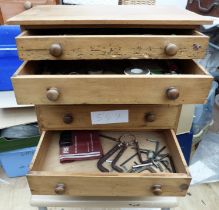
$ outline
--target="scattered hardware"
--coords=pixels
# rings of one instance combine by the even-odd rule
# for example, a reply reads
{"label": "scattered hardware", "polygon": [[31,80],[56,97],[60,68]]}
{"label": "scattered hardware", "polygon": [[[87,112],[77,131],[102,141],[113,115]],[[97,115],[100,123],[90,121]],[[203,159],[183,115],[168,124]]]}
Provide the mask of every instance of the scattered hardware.
{"label": "scattered hardware", "polygon": [[[150,146],[147,148],[140,148],[147,144],[143,144],[142,141],[137,141],[138,137],[130,133],[124,134],[116,138],[112,136],[99,133],[95,131],[65,131],[61,133],[60,138],[59,144],[60,150],[60,163],[69,162],[80,160],[86,160],[99,159],[97,162],[97,168],[102,172],[111,172],[115,171],[121,173],[140,173],[146,171],[153,173],[169,171],[168,172],[172,173],[176,172],[173,162],[172,157],[167,153],[163,153],[167,146],[162,146],[160,149],[160,142],[155,140],[147,139],[145,140],[148,142],[154,143],[155,145],[154,149],[148,149],[152,147]],[[104,155],[100,141],[100,137],[104,138],[109,144],[112,144],[112,147]],[[130,150],[127,154],[125,150]],[[133,159],[133,163],[129,162]],[[107,140],[113,141],[111,143]],[[127,156],[128,154],[132,155]]]}
{"label": "scattered hardware", "polygon": [[[175,173],[175,169],[171,158],[169,154],[160,154],[166,149],[166,145],[160,148],[160,141],[145,139],[150,142],[155,143],[155,149],[153,150],[140,148],[139,143],[135,136],[131,134],[126,134],[121,136],[117,138],[102,134],[99,135],[99,136],[118,143],[112,148],[104,155],[99,160],[97,164],[98,169],[103,172],[107,172],[111,171],[103,166],[107,159],[113,156],[114,158],[111,163],[112,170],[122,173],[124,172],[131,173],[139,173],[144,171],[148,171],[152,173],[156,173],[158,171],[162,172],[166,171]],[[122,162],[119,167],[117,164],[129,146],[136,152]],[[134,160],[134,165],[130,166],[130,162],[133,158],[137,160],[141,163],[138,163]],[[143,154],[145,154],[147,158],[143,161]],[[130,168],[128,171],[127,169],[128,164]]]}

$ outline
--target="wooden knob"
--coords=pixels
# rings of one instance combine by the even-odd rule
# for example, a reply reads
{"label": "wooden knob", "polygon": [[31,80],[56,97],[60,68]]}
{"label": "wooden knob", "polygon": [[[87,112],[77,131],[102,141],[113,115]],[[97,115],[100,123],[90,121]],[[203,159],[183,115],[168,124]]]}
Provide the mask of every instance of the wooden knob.
{"label": "wooden knob", "polygon": [[28,1],[25,1],[24,4],[24,9],[27,10],[31,8],[32,8],[32,2]]}
{"label": "wooden knob", "polygon": [[178,50],[178,47],[174,44],[170,43],[165,47],[165,51],[166,55],[171,56],[177,55],[176,54]]}
{"label": "wooden knob", "polygon": [[52,56],[57,57],[61,56],[63,52],[62,46],[60,44],[54,43],[56,44],[52,44],[50,47],[49,51]]}
{"label": "wooden knob", "polygon": [[153,185],[152,188],[153,194],[156,195],[161,195],[162,193],[162,189],[161,185]]}
{"label": "wooden knob", "polygon": [[58,194],[64,194],[65,190],[65,184],[60,183],[56,185],[55,188],[55,193]]}
{"label": "wooden knob", "polygon": [[151,112],[147,113],[146,112],[145,118],[146,122],[152,122],[156,120],[156,117],[155,113]]}
{"label": "wooden knob", "polygon": [[63,121],[65,124],[71,124],[73,122],[73,118],[72,114],[66,114],[65,116],[64,114]]}
{"label": "wooden knob", "polygon": [[177,99],[178,98],[180,94],[178,89],[174,87],[171,87],[167,89],[166,94],[168,99],[173,100]]}
{"label": "wooden knob", "polygon": [[59,97],[59,92],[57,88],[53,87],[47,90],[47,95],[46,93],[48,100],[52,101],[56,101]]}

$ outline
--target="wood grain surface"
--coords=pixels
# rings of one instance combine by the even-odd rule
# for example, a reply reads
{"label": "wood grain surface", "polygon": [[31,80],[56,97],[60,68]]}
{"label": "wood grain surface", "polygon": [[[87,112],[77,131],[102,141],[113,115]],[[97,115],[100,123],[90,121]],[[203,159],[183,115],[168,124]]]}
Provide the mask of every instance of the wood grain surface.
{"label": "wood grain surface", "polygon": [[[204,57],[208,43],[208,37],[200,33],[196,32],[185,35],[176,34],[170,35],[163,35],[149,34],[140,34],[145,32],[140,31],[139,34],[129,35],[127,30],[127,35],[78,35],[71,34],[65,35],[60,34],[58,35],[32,35],[26,31],[16,38],[16,39],[19,56],[22,60],[50,60],[91,59],[148,59],[152,58],[167,59],[199,59]],[[58,57],[51,55],[49,49],[54,43],[58,43],[62,49],[62,55]],[[175,45],[178,49],[176,54],[171,56],[171,55],[166,54],[165,49],[170,43]]]}
{"label": "wood grain surface", "polygon": [[129,24],[130,25],[164,25],[179,25],[195,26],[205,24],[211,24],[212,22],[210,19],[196,14],[186,10],[175,7],[170,6],[166,7],[162,6],[143,6],[131,5],[109,6],[111,5],[103,6],[87,6],[83,5],[77,6],[72,6],[58,5],[56,6],[37,6],[14,17],[9,19],[8,22],[10,24],[27,25],[56,25],[56,27],[59,25],[96,25],[100,24],[107,25],[113,25],[118,24],[123,25],[125,24],[127,28]]}
{"label": "wood grain surface", "polygon": [[[86,129],[93,129],[91,130],[100,129],[130,129],[168,129],[166,128],[176,129],[177,127],[181,106],[155,105],[63,105],[59,106],[53,105],[46,106],[36,106],[36,111],[38,119],[38,122],[42,130],[57,130]],[[127,123],[114,123],[98,125],[92,124],[91,117],[91,112],[104,111],[109,111],[111,110],[128,110],[128,117],[129,119]],[[153,113],[156,117],[155,121],[151,122],[146,121],[146,114]],[[63,119],[65,115],[71,115],[73,119],[73,122],[68,124],[64,123]]]}
{"label": "wood grain surface", "polygon": [[[139,75],[137,76],[117,74],[111,75],[41,75],[33,75],[37,68],[41,68],[36,66],[40,64],[35,61],[23,64],[12,77],[12,81],[16,97],[18,104],[48,104],[52,105],[59,104],[169,104],[173,105],[182,104],[197,104],[204,103],[208,95],[210,89],[212,78],[202,67],[191,60],[181,60],[180,65],[181,71],[186,74],[166,75]],[[60,97],[55,101],[49,101],[46,95],[47,91],[50,87],[57,88]],[[176,100],[171,100],[167,98],[166,93],[167,89],[171,87],[177,88],[180,94]]]}

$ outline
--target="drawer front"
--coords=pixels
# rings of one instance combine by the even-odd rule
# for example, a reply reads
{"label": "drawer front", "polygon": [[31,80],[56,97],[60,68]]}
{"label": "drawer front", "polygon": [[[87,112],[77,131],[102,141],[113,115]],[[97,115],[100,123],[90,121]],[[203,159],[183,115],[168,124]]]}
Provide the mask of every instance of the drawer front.
{"label": "drawer front", "polygon": [[[159,129],[176,128],[180,114],[181,106],[140,105],[68,105],[56,106],[53,105],[49,106],[36,106],[37,116],[39,124],[42,130],[60,130],[83,129],[94,129],[92,130],[101,129],[132,129],[130,128],[139,129]],[[123,118],[120,118],[121,114],[123,114]],[[127,116],[127,120],[123,119]]]}
{"label": "drawer front", "polygon": [[[169,153],[172,157],[173,163],[175,167],[176,173],[159,172],[151,174],[150,172],[134,173],[104,172],[100,172],[97,168],[96,164],[97,160],[83,161],[75,161],[71,163],[61,164],[58,159],[59,149],[58,143],[59,141],[59,134],[52,132],[43,132],[42,136],[31,165],[31,170],[27,176],[28,181],[32,194],[39,195],[53,195],[57,194],[75,196],[155,196],[185,196],[188,189],[191,178],[187,170],[187,166],[173,130],[164,130],[161,137],[164,138]],[[160,133],[146,133],[142,140],[146,143],[145,138],[149,136],[153,139],[161,138]],[[114,145],[116,143],[106,139],[106,143],[103,147],[105,153],[106,144]],[[159,192],[155,189],[158,184],[160,190]]]}
{"label": "drawer front", "polygon": [[81,59],[148,59],[152,58],[163,59],[188,59],[203,58],[208,44],[208,37],[198,32],[191,35],[48,35],[42,36],[38,35],[29,35],[28,32],[24,32],[16,38],[18,51],[19,51],[19,57],[23,60],[52,60],[56,59],[60,60]]}
{"label": "drawer front", "polygon": [[60,104],[169,104],[173,105],[182,104],[200,104],[205,102],[211,85],[212,77],[200,66],[191,60],[182,60],[182,70],[188,72],[187,74],[167,75],[140,75],[136,76],[120,74],[106,75],[35,75],[34,70],[42,68],[38,61],[34,61],[23,64],[17,71],[12,78],[13,86],[15,91],[17,102],[20,104],[53,104],[51,105]]}

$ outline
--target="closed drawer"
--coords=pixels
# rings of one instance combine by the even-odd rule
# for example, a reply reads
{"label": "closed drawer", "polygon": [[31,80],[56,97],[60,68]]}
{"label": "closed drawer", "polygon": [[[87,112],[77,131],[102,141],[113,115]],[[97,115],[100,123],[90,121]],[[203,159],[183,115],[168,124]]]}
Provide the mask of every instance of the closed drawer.
{"label": "closed drawer", "polygon": [[36,106],[37,115],[39,124],[42,130],[58,130],[87,129],[87,128],[96,130],[97,129],[104,129],[108,130],[115,129],[129,129],[133,128],[138,129],[159,129],[176,128],[180,114],[181,106],[157,105],[63,105],[59,106],[53,105],[44,105],[40,106]]}
{"label": "closed drawer", "polygon": [[16,38],[18,51],[19,51],[19,57],[23,60],[48,60],[93,59],[148,59],[152,58],[163,59],[192,59],[204,57],[208,42],[208,37],[199,32],[183,29],[185,30],[143,29],[118,29],[108,28],[100,29],[79,29],[35,30],[25,31]]}
{"label": "closed drawer", "polygon": [[[150,66],[156,70],[153,66],[159,62],[162,67],[166,60],[125,60],[121,61],[117,60],[110,60],[93,61],[86,60],[82,61],[33,61],[25,63],[21,66],[13,76],[12,80],[18,104],[97,104],[169,104],[173,105],[180,104],[197,104],[204,103],[210,89],[212,78],[203,68],[192,60],[175,60],[180,73],[172,75],[168,74],[138,75],[124,75],[124,68],[131,66]],[[87,72],[91,66],[91,69],[101,68],[106,69],[106,73],[111,70],[110,74],[94,75],[88,75]]]}
{"label": "closed drawer", "polygon": [[[43,132],[37,149],[32,162],[30,171],[27,177],[31,192],[36,195],[52,195],[56,194],[76,196],[154,196],[185,196],[189,186],[191,179],[188,171],[187,166],[173,130],[166,130],[162,131],[154,131],[128,132],[136,137],[141,148],[146,144],[146,148],[153,150],[155,145],[151,142],[146,141],[147,138],[159,141],[160,142],[159,147],[160,148],[166,145],[166,149],[162,153],[168,153],[172,160],[171,170],[167,173],[166,169],[162,172],[155,168],[153,169],[157,172],[153,173],[147,171],[143,171],[140,173],[130,173],[124,170],[123,173],[116,172],[110,169],[110,162],[103,166],[110,170],[110,172],[100,172],[97,167],[97,160],[76,161],[69,163],[61,164],[59,161],[59,133],[52,131]],[[112,148],[116,143],[100,136],[104,154]],[[135,152],[131,147],[128,148],[119,160],[118,165]],[[101,131],[102,134],[117,138],[126,132]],[[132,168],[134,159],[126,164],[126,169]]]}

